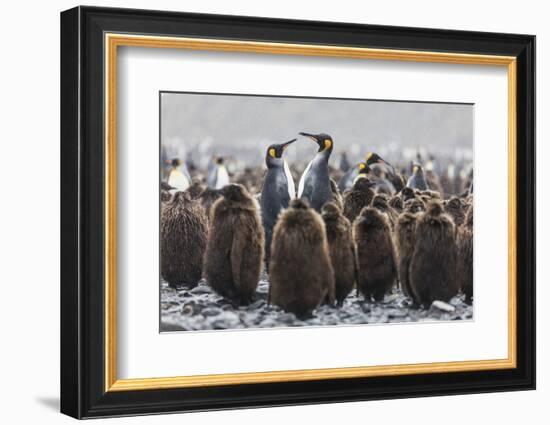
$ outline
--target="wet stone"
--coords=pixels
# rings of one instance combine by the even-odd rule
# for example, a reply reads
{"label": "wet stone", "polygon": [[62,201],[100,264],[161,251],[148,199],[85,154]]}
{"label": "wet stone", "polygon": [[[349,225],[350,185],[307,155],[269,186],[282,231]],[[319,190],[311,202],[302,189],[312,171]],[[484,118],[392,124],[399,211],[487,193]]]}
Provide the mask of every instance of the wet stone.
{"label": "wet stone", "polygon": [[387,312],[389,318],[401,318],[407,316],[408,312],[404,310],[396,309],[392,309]]}
{"label": "wet stone", "polygon": [[206,285],[201,285],[194,288],[190,291],[191,294],[196,295],[204,294],[208,294],[212,293],[212,291],[210,287]]}
{"label": "wet stone", "polygon": [[278,324],[275,320],[271,318],[268,318],[264,320],[258,325],[261,327],[274,327],[278,325]]}
{"label": "wet stone", "polygon": [[362,304],[361,306],[361,310],[365,313],[369,313],[371,312],[371,308],[370,306],[366,304]]}
{"label": "wet stone", "polygon": [[240,321],[238,317],[235,313],[229,312],[224,312],[214,317],[214,320],[211,321],[211,324],[214,329],[232,329],[239,325]]}
{"label": "wet stone", "polygon": [[201,314],[206,317],[212,316],[216,316],[222,313],[222,311],[220,308],[214,307],[207,307],[201,311]]}
{"label": "wet stone", "polygon": [[432,304],[432,308],[435,308],[445,312],[451,312],[455,311],[455,307],[453,305],[446,303],[442,301],[434,301]]}
{"label": "wet stone", "polygon": [[331,316],[327,317],[323,320],[323,325],[336,325],[340,322],[337,317]]}
{"label": "wet stone", "polygon": [[282,322],[285,323],[291,323],[295,321],[296,320],[296,316],[292,313],[283,313],[285,314],[281,314],[278,319]]}
{"label": "wet stone", "polygon": [[188,303],[183,305],[181,312],[181,314],[187,316],[191,316],[195,314],[199,314],[201,312],[202,308],[201,306],[194,302],[190,302]]}

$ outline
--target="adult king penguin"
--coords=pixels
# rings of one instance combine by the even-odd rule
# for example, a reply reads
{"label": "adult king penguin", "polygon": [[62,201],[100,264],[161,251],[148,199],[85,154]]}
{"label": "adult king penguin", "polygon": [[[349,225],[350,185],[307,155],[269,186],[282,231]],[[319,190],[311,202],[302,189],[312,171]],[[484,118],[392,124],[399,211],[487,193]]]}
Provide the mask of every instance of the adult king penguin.
{"label": "adult king penguin", "polygon": [[265,259],[268,264],[273,230],[279,214],[281,210],[287,208],[291,199],[296,198],[295,185],[289,167],[283,156],[285,149],[297,139],[293,139],[285,143],[279,144],[274,144],[269,146],[266,153],[266,159],[267,172],[265,176],[260,199],[262,221],[263,223],[265,235]]}
{"label": "adult king penguin", "polygon": [[224,160],[223,157],[218,157],[213,164],[209,165],[209,170],[207,178],[207,183],[210,188],[215,189],[220,189],[229,184],[230,182],[229,175],[227,169],[224,164]]}
{"label": "adult king penguin", "polygon": [[306,168],[300,179],[297,198],[306,198],[312,208],[319,212],[324,204],[333,200],[333,195],[331,190],[328,163],[331,154],[333,149],[333,141],[330,135],[322,133],[317,135],[301,132],[300,135],[310,138],[317,143],[319,147],[318,151]]}
{"label": "adult king penguin", "polygon": [[370,167],[378,165],[383,167],[381,168],[386,172],[388,181],[395,187],[395,191],[399,192],[405,185],[402,176],[396,172],[394,167],[388,162],[380,157],[378,154],[372,152],[367,155],[366,160],[366,165]]}
{"label": "adult king penguin", "polygon": [[191,180],[184,163],[181,159],[176,159],[171,160],[171,168],[168,175],[168,185],[172,187],[171,192],[179,191],[185,191],[191,184]]}
{"label": "adult king penguin", "polygon": [[424,170],[420,164],[414,164],[413,166],[412,173],[411,177],[407,180],[407,186],[413,189],[417,189],[422,191],[429,189],[429,188],[424,175]]}

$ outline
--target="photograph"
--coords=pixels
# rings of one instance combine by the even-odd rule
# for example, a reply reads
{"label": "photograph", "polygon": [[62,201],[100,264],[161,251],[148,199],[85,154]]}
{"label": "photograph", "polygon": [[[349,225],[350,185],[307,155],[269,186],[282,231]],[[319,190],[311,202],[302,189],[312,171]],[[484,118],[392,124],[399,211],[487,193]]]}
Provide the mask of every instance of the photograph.
{"label": "photograph", "polygon": [[159,93],[160,127],[160,332],[221,330],[473,320],[473,188],[474,104],[430,102],[164,91]]}

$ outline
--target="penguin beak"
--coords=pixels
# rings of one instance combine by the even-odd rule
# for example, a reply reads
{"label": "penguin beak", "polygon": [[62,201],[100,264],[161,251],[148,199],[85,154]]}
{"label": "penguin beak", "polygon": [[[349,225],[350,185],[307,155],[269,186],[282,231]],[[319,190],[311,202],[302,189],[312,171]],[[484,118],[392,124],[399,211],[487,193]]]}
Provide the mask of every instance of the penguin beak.
{"label": "penguin beak", "polygon": [[287,142],[282,144],[282,150],[284,151],[290,144],[294,143],[297,139],[293,139]]}
{"label": "penguin beak", "polygon": [[318,142],[317,136],[313,134],[302,132],[300,132],[299,135],[307,137],[311,139],[316,142]]}

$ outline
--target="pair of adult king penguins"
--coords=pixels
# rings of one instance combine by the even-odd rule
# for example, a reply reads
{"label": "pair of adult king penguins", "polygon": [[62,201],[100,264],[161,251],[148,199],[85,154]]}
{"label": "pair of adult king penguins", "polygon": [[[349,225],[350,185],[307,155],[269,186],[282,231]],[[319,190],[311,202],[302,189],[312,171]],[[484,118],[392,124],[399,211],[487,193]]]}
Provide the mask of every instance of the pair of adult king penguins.
{"label": "pair of adult king penguins", "polygon": [[[334,201],[338,204],[337,196],[338,190],[342,193],[351,188],[356,180],[360,175],[369,173],[374,165],[382,168],[383,178],[371,178],[376,189],[391,194],[398,192],[405,186],[401,176],[397,173],[392,165],[375,153],[369,153],[365,162],[359,163],[349,169],[339,182],[337,191],[333,186],[330,178],[328,162],[334,146],[333,138],[326,133],[314,134],[301,132],[300,135],[309,138],[318,144],[318,150],[316,154],[306,167],[300,179],[297,194],[289,167],[283,156],[285,149],[297,140],[297,138],[281,144],[274,144],[268,147],[266,154],[266,165],[268,169],[261,194],[261,210],[266,239],[266,261],[269,262],[270,246],[272,238],[273,228],[281,211],[288,207],[290,200],[296,197],[308,200],[310,207],[319,212],[326,203]],[[422,190],[426,190],[426,184],[421,175],[421,167],[415,165],[412,176],[407,186]]]}
{"label": "pair of adult king penguins", "polygon": [[266,241],[266,262],[269,262],[270,249],[274,226],[281,211],[289,206],[290,201],[296,197],[307,199],[310,206],[319,212],[323,205],[333,199],[333,194],[331,190],[328,163],[329,158],[333,149],[333,142],[331,136],[323,133],[317,135],[301,132],[300,135],[311,139],[316,142],[319,148],[316,154],[307,166],[300,179],[297,194],[294,181],[287,163],[283,155],[285,150],[298,139],[293,139],[285,143],[272,145],[268,147],[266,154],[266,161],[267,171],[261,193],[260,203]]}

